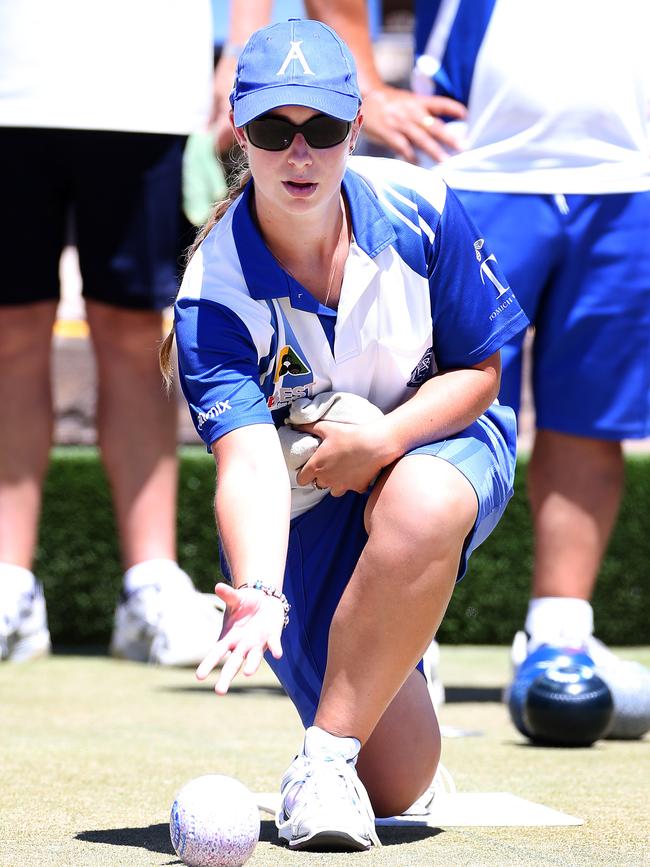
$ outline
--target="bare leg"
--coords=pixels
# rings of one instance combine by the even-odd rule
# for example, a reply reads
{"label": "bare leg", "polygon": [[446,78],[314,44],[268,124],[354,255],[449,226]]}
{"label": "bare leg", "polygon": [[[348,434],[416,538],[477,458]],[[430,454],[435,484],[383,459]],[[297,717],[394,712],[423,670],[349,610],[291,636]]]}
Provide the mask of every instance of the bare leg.
{"label": "bare leg", "polygon": [[440,729],[424,677],[419,671],[413,671],[387,709],[360,753],[357,765],[359,775],[366,788],[377,816],[398,815],[408,808],[429,786],[435,774],[440,757],[441,749]]}
{"label": "bare leg", "polygon": [[[332,620],[329,639],[328,662],[315,725],[336,735],[357,737],[368,749],[360,767],[372,790],[375,804],[386,815],[400,811],[417,798],[431,781],[439,753],[435,721],[424,678],[412,672],[439,626],[451,596],[464,540],[474,524],[478,507],[474,490],[457,468],[440,459],[422,454],[401,459],[378,483],[365,511],[369,539]],[[381,781],[390,781],[390,792],[385,792]],[[394,736],[397,740],[389,749],[385,746]],[[424,741],[428,755],[420,753]],[[426,724],[434,728],[427,737]],[[398,693],[397,703],[387,712]]]}
{"label": "bare leg", "polygon": [[48,301],[28,305],[0,307],[0,404],[2,415],[0,430],[0,561],[31,569],[37,539],[43,480],[47,468],[53,423],[50,371],[51,338],[57,303]]}
{"label": "bare leg", "polygon": [[176,453],[176,402],[165,393],[159,369],[157,354],[162,331],[161,313],[147,311],[134,311],[88,301],[87,316],[97,357],[98,385],[97,423],[100,447],[112,490],[125,568],[146,560],[160,558],[175,560],[177,466]]}
{"label": "bare leg", "polygon": [[577,437],[546,430],[538,430],[528,474],[529,497],[533,514],[535,538],[535,558],[532,597],[568,597],[589,600],[592,595],[600,565],[618,513],[624,482],[624,464],[620,442]]}

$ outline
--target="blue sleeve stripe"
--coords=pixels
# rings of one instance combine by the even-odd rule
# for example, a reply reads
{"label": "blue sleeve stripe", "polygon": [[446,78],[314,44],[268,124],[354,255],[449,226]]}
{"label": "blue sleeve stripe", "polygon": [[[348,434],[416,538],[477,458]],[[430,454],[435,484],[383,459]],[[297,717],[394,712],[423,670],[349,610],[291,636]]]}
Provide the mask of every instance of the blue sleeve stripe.
{"label": "blue sleeve stripe", "polygon": [[[417,47],[417,56],[424,54],[432,56],[439,66],[434,78],[437,93],[453,98],[467,105],[477,58],[497,0],[443,0],[439,3],[429,5],[436,6],[441,15],[436,19],[431,17],[431,10],[427,10],[426,15],[430,19],[428,36]],[[446,12],[451,3],[456,4],[457,8],[450,27]],[[421,2],[418,6],[418,12],[425,9],[429,4]],[[441,33],[441,29],[448,30],[444,42],[445,33]]]}
{"label": "blue sleeve stripe", "polygon": [[[419,213],[417,204],[410,199],[402,195],[392,187],[386,186],[386,192],[392,196],[398,201],[413,210],[417,216],[418,222],[417,227],[406,217],[402,215],[403,221],[418,234],[424,233],[430,242],[433,243],[435,236],[435,232],[423,218]],[[384,198],[384,202],[390,207],[390,203]]]}

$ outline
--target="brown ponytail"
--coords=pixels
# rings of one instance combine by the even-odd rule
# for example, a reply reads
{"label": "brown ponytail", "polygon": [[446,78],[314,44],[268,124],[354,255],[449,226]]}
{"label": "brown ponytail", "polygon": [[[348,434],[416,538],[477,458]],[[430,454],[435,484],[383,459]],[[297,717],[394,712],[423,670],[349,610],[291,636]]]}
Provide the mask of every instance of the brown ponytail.
{"label": "brown ponytail", "polygon": [[[186,266],[202,242],[211,230],[225,214],[228,209],[238,198],[251,177],[250,171],[246,163],[242,163],[240,169],[234,176],[233,183],[229,188],[226,198],[216,203],[214,208],[207,222],[201,227],[194,241],[188,250],[186,257]],[[163,379],[168,392],[171,388],[173,370],[172,357],[175,329],[173,322],[171,330],[163,340],[159,349],[159,363]]]}

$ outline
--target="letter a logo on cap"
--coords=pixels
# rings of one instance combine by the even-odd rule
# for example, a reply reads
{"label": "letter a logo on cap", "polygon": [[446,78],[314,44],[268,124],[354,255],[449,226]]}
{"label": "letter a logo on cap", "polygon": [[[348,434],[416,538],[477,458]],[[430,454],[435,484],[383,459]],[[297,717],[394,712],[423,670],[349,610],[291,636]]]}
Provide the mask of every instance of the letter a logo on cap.
{"label": "letter a logo on cap", "polygon": [[300,47],[303,41],[291,42],[289,51],[276,75],[284,75],[291,61],[296,59],[301,65],[303,70],[303,74],[308,75],[314,75],[315,73],[311,70],[303,53]]}

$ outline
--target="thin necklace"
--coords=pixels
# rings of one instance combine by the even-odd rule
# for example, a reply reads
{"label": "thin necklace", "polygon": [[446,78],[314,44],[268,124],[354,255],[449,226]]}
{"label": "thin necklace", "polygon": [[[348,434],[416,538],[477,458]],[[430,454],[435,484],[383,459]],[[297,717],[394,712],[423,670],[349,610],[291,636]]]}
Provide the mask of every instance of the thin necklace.
{"label": "thin necklace", "polygon": [[[335,250],[332,257],[332,263],[329,274],[325,298],[322,305],[327,308],[334,282],[334,278],[341,258],[341,252],[344,247],[344,242],[347,226],[347,218],[342,195],[340,201],[341,212],[342,218],[341,227]],[[273,253],[274,257],[284,270],[296,279],[292,271],[282,260],[277,254]]]}

